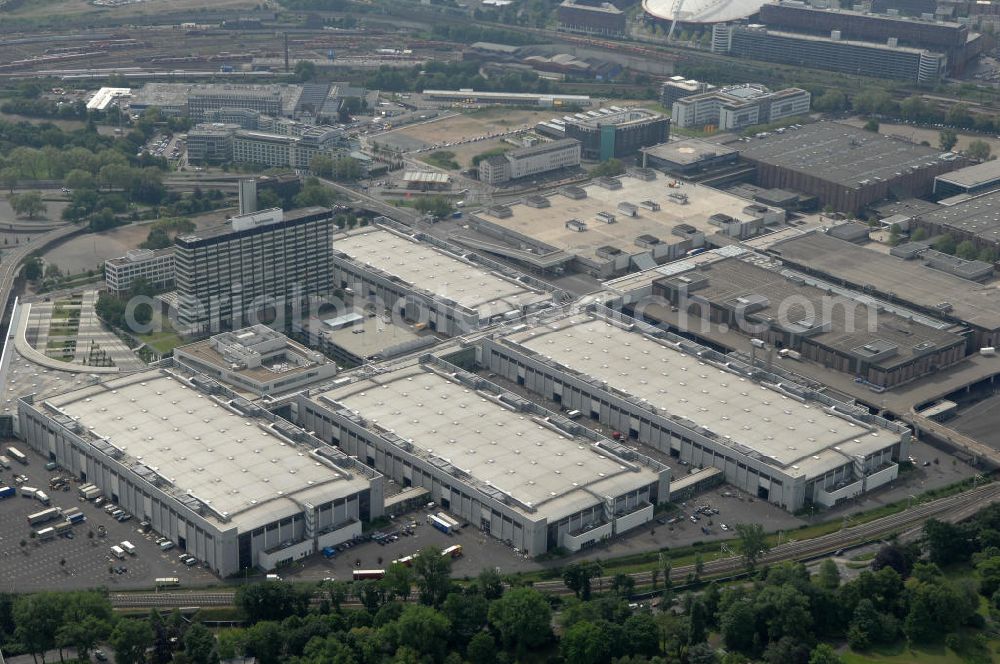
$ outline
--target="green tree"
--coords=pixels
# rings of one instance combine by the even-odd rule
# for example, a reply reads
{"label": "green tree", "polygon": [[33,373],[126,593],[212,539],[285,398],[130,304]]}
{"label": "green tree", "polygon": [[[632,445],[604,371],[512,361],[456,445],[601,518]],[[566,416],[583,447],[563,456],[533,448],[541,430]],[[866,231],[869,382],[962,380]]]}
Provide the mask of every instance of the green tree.
{"label": "green tree", "polygon": [[957,143],[958,139],[957,133],[953,129],[947,128],[942,130],[939,135],[939,146],[942,151],[951,151]]}
{"label": "green tree", "polygon": [[948,111],[945,117],[946,124],[961,127],[971,127],[973,120],[968,105],[963,103],[956,103]]}
{"label": "green tree", "polygon": [[659,636],[660,632],[654,617],[649,612],[641,612],[628,617],[623,625],[623,640],[628,646],[628,651],[636,655],[651,656],[656,655],[660,650]]}
{"label": "green tree", "polygon": [[949,234],[944,234],[935,240],[933,244],[934,249],[943,253],[950,254],[954,254],[957,248],[954,238]]}
{"label": "green tree", "polygon": [[95,188],[95,182],[93,177],[90,172],[80,169],[73,169],[68,172],[64,179],[64,184],[67,188],[74,189],[91,189]]}
{"label": "green tree", "polygon": [[311,589],[298,589],[295,585],[274,581],[242,585],[236,591],[234,603],[243,611],[250,623],[266,620],[280,620],[293,615],[306,615],[311,597]]}
{"label": "green tree", "polygon": [[979,252],[975,245],[969,240],[964,240],[958,244],[955,250],[955,255],[966,260],[975,260],[978,256]]}
{"label": "green tree", "polygon": [[41,258],[36,255],[30,257],[25,261],[22,273],[27,280],[33,282],[39,280],[43,275],[43,264]]}
{"label": "green tree", "polygon": [[743,558],[746,569],[751,570],[755,568],[757,561],[771,548],[767,542],[762,524],[753,523],[755,524],[737,524],[735,527],[738,537],[740,551]]}
{"label": "green tree", "polygon": [[183,641],[185,654],[190,664],[215,664],[220,660],[216,651],[214,635],[202,624],[197,622],[190,626],[184,634]]}
{"label": "green tree", "polygon": [[333,160],[331,156],[323,154],[318,154],[310,162],[310,170],[312,174],[318,177],[328,178],[332,177],[333,171]]}
{"label": "green tree", "polygon": [[116,662],[123,664],[139,664],[145,661],[146,650],[153,644],[153,631],[149,623],[140,619],[121,619],[115,627],[110,636],[109,642],[115,653]]}
{"label": "green tree", "polygon": [[471,640],[473,636],[481,631],[487,624],[489,604],[488,600],[480,594],[476,593],[472,594],[456,593],[449,593],[441,607],[441,613],[451,622],[452,642],[464,645]]}
{"label": "green tree", "polygon": [[869,118],[866,122],[863,128],[866,131],[876,133],[879,131],[880,125],[877,119],[873,118]]}
{"label": "green tree", "polygon": [[304,60],[300,60],[295,63],[293,70],[297,81],[302,82],[308,82],[314,80],[317,72],[315,63]]}
{"label": "green tree", "polygon": [[591,580],[601,574],[601,568],[598,562],[591,561],[581,561],[566,566],[563,570],[563,581],[567,588],[573,591],[575,596],[585,601],[590,599],[592,587]]}
{"label": "green tree", "polygon": [[433,606],[439,606],[444,600],[448,593],[450,586],[451,557],[441,555],[441,550],[436,547],[426,547],[414,558],[413,569],[421,603]]}
{"label": "green tree", "polygon": [[424,655],[429,655],[437,661],[442,659],[447,649],[448,638],[451,625],[447,618],[433,608],[426,606],[411,604],[404,609],[398,620],[385,627],[393,643],[399,646],[408,647]]}
{"label": "green tree", "polygon": [[718,664],[718,656],[712,647],[705,642],[692,645],[687,654],[687,660],[688,664]]}
{"label": "green tree", "polygon": [[381,582],[389,596],[398,598],[405,601],[410,597],[414,575],[411,569],[400,563],[393,563],[388,568]]}
{"label": "green tree", "polygon": [[7,167],[0,170],[0,180],[12,195],[19,181],[19,173],[17,169],[12,167]]}
{"label": "green tree", "polygon": [[625,172],[625,166],[620,160],[613,158],[601,162],[590,170],[591,177],[607,177],[620,175]]}
{"label": "green tree", "polygon": [[311,182],[307,182],[300,192],[294,197],[294,202],[297,207],[310,207],[314,206],[325,207],[329,207],[337,199],[334,193],[331,189],[314,180]]}
{"label": "green tree", "polygon": [[576,623],[563,634],[560,640],[560,653],[564,661],[576,664],[602,664],[610,659],[610,645],[608,637],[601,628],[588,621],[581,621]]}
{"label": "green tree", "polygon": [[836,563],[831,559],[827,558],[821,564],[816,577],[816,582],[818,586],[827,590],[835,590],[840,584],[841,578],[839,569]]}
{"label": "green tree", "polygon": [[13,607],[14,635],[18,642],[29,652],[41,655],[44,663],[44,653],[56,647],[56,635],[62,618],[62,599],[58,593],[41,593],[21,597],[16,600]]}
{"label": "green tree", "polygon": [[916,229],[911,235],[911,240],[917,242],[924,241],[927,237],[927,231],[922,227]]}
{"label": "green tree", "polygon": [[967,156],[972,159],[980,161],[985,161],[989,159],[991,154],[991,146],[985,141],[978,139],[971,141],[965,151]]}
{"label": "green tree", "polygon": [[980,593],[984,596],[988,598],[992,597],[1000,588],[1000,556],[992,556],[978,561],[975,567],[979,577],[980,583]]}
{"label": "green tree", "polygon": [[278,623],[271,621],[263,621],[255,624],[245,630],[243,635],[244,639],[244,651],[246,655],[255,657],[260,664],[279,664],[283,647],[284,637],[281,627]]}
{"label": "green tree", "polygon": [[901,232],[900,228],[898,224],[892,224],[890,228],[889,235],[889,244],[892,246],[897,246],[900,242],[900,236]]}
{"label": "green tree", "polygon": [[492,636],[486,632],[481,632],[472,637],[467,648],[467,654],[469,661],[478,664],[493,664],[496,660],[496,647]]}
{"label": "green tree", "polygon": [[813,100],[813,106],[816,111],[827,113],[836,113],[847,109],[848,105],[848,100],[845,93],[836,89],[829,89]]}
{"label": "green tree", "polygon": [[628,598],[634,590],[635,586],[635,582],[629,574],[619,573],[613,577],[611,584],[611,591],[616,595],[622,598]]}
{"label": "green tree", "polygon": [[490,568],[483,568],[477,578],[477,585],[480,593],[488,600],[493,600],[499,598],[504,592],[502,576],[494,569]]}
{"label": "green tree", "polygon": [[444,218],[451,214],[453,210],[451,203],[445,198],[441,196],[431,196],[417,199],[413,207],[420,212],[431,215],[437,218]]}
{"label": "green tree", "polygon": [[19,216],[27,216],[30,220],[47,211],[47,207],[42,198],[42,193],[34,191],[18,194],[12,194],[7,198],[15,213]]}
{"label": "green tree", "polygon": [[727,648],[748,654],[753,651],[756,634],[756,614],[752,605],[748,599],[740,599],[731,603],[720,615],[720,630]]}
{"label": "green tree", "polygon": [[505,647],[513,651],[520,659],[527,651],[543,646],[551,637],[551,609],[545,598],[532,588],[516,588],[509,591],[490,605],[488,616],[489,622],[498,633]]}

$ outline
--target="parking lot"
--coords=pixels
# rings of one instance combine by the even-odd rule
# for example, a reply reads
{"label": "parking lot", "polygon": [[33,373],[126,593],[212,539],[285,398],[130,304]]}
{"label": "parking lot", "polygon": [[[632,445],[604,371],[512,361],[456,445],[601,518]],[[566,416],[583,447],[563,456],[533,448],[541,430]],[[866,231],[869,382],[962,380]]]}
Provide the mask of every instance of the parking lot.
{"label": "parking lot", "polygon": [[[216,576],[199,566],[187,567],[179,562],[177,549],[162,552],[154,541],[155,534],[143,534],[136,518],[123,522],[116,521],[101,508],[82,500],[76,490],[80,482],[70,482],[68,491],[49,489],[49,478],[66,473],[45,470],[46,460],[30,451],[19,441],[5,441],[0,446],[14,445],[30,458],[27,467],[14,462],[9,470],[0,468],[0,485],[15,487],[14,476],[23,474],[28,480],[25,485],[41,488],[50,496],[52,506],[64,509],[79,507],[87,520],[74,526],[71,539],[63,535],[41,543],[30,536],[34,528],[27,523],[27,516],[46,508],[38,502],[18,495],[0,500],[0,589],[7,591],[64,590],[106,586],[112,589],[131,589],[152,588],[157,577],[178,577],[182,586],[201,585],[219,581]],[[125,540],[135,545],[136,553],[122,560],[112,557],[110,547]],[[53,521],[37,527],[51,526],[58,521]]]}

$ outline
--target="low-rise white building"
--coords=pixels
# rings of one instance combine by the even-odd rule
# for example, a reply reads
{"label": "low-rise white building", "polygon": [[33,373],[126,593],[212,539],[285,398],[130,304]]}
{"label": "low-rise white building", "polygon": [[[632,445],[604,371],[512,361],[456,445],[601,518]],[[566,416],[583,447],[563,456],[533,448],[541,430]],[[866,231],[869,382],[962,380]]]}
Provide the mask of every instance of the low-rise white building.
{"label": "low-rise white building", "polygon": [[144,279],[156,289],[168,288],[173,284],[175,276],[174,261],[174,249],[170,247],[164,249],[154,250],[142,249],[130,250],[125,256],[111,259],[105,262],[105,279],[111,295],[120,296],[127,294],[137,279]]}
{"label": "low-rise white building", "polygon": [[523,148],[487,158],[479,164],[479,179],[488,184],[499,184],[564,168],[579,166],[581,158],[581,143],[574,139],[563,139]]}

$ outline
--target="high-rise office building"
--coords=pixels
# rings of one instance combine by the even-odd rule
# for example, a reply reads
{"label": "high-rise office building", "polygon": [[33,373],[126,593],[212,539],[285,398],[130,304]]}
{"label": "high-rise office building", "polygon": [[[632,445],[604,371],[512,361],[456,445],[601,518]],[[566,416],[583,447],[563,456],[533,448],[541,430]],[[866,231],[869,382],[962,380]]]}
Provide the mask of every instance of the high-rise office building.
{"label": "high-rise office building", "polygon": [[185,334],[194,335],[242,326],[247,323],[246,317],[263,310],[272,309],[280,314],[296,299],[327,293],[331,287],[333,214],[329,208],[311,207],[285,213],[276,208],[234,217],[224,225],[177,237],[175,244],[175,270],[178,301],[177,323]]}
{"label": "high-rise office building", "polygon": [[241,215],[251,214],[257,211],[257,197],[256,180],[252,178],[244,178],[239,181],[239,187],[238,191],[239,201],[239,211]]}

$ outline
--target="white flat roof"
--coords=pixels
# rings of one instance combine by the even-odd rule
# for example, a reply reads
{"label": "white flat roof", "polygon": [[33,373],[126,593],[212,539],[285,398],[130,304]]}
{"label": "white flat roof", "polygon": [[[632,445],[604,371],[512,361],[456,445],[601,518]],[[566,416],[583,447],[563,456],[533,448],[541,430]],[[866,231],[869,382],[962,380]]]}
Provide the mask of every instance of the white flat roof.
{"label": "white flat roof", "polygon": [[[170,373],[159,370],[149,370],[53,397],[44,402],[73,418],[93,436],[105,438],[129,457],[120,461],[126,465],[143,464],[174,484],[173,495],[192,494],[218,512],[226,513],[241,532],[302,511],[301,501],[316,505],[359,492],[369,486],[369,480],[345,470],[331,468],[309,454],[310,449],[287,441],[268,426],[268,421],[243,415]],[[208,510],[203,516],[213,518]]]}
{"label": "white flat roof", "polygon": [[844,464],[858,454],[866,455],[895,443],[900,437],[890,431],[860,424],[830,413],[819,404],[802,403],[775,390],[709,364],[696,357],[674,349],[657,339],[625,329],[589,315],[576,315],[505,337],[508,343],[538,354],[562,366],[604,382],[610,387],[645,401],[662,413],[684,417],[712,431],[723,444],[742,444],[791,475],[812,475]]}
{"label": "white flat roof", "polygon": [[396,277],[402,282],[442,298],[447,298],[467,308],[478,311],[481,319],[518,310],[522,307],[550,299],[550,294],[533,290],[522,284],[442,251],[399,234],[380,228],[367,228],[334,237],[334,250],[344,253],[360,265],[372,267]]}
{"label": "white flat roof", "polygon": [[105,110],[114,100],[124,97],[131,97],[131,88],[122,88],[102,87],[91,97],[85,106],[89,110]]}
{"label": "white flat roof", "polygon": [[635,471],[594,447],[589,440],[564,436],[536,422],[530,414],[511,411],[472,389],[419,365],[412,366],[327,392],[321,396],[336,401],[381,428],[413,443],[413,454],[429,460],[439,458],[467,473],[473,480],[493,487],[538,510],[529,518],[557,520],[603,500],[603,496],[615,496],[658,481],[658,475],[644,466]]}

